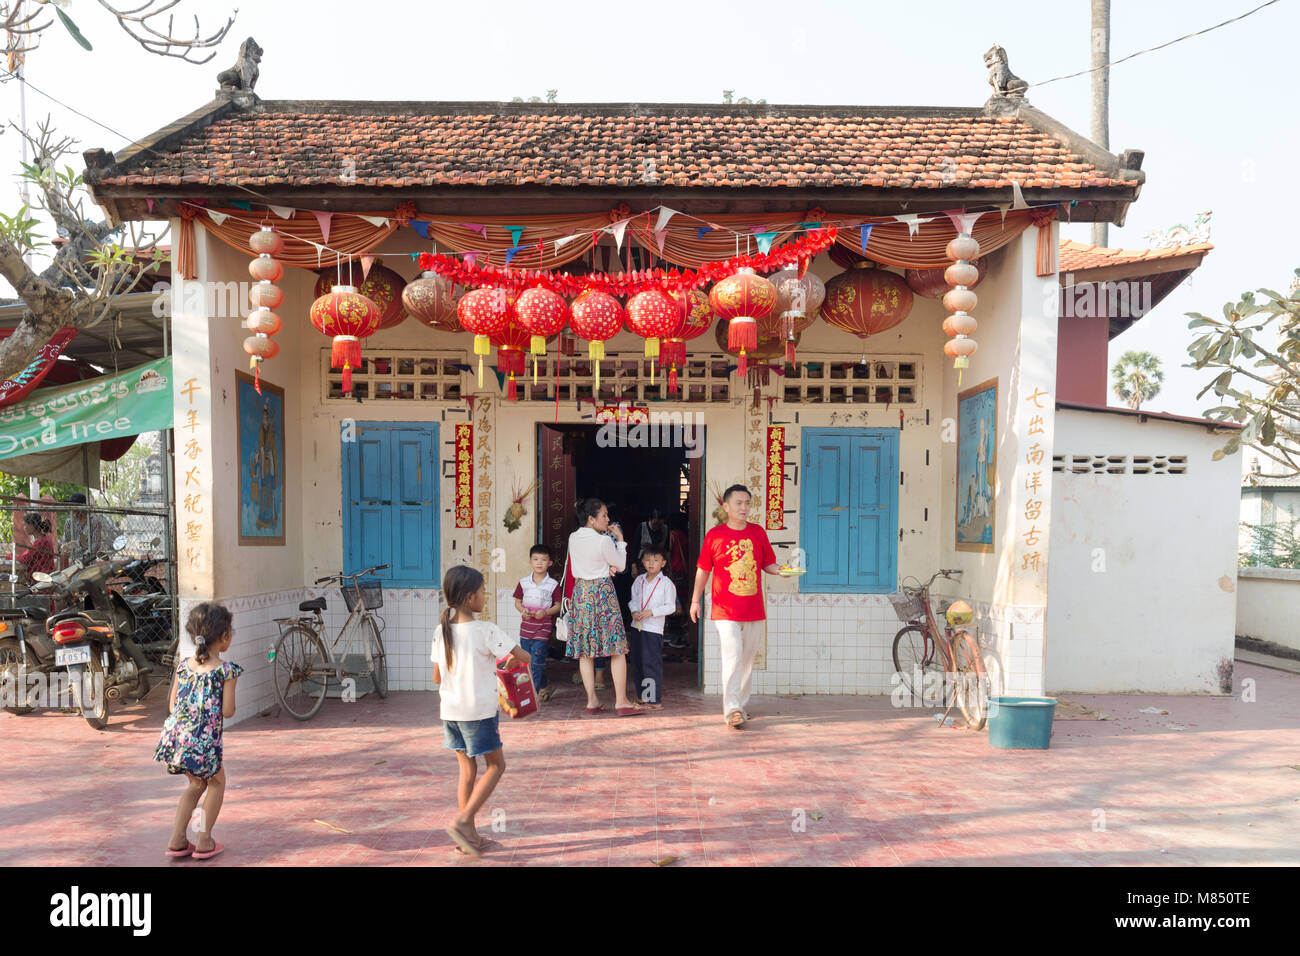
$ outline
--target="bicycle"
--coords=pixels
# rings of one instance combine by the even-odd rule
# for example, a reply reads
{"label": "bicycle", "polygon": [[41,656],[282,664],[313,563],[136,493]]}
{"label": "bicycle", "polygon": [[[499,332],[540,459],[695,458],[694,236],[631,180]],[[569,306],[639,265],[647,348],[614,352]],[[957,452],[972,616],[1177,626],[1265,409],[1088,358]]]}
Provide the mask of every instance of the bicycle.
{"label": "bicycle", "polygon": [[[896,633],[892,648],[893,662],[903,684],[912,695],[923,698],[926,687],[937,679],[946,707],[944,719],[956,702],[972,730],[981,730],[986,723],[989,681],[977,643],[970,630],[964,627],[954,627],[946,620],[941,632],[929,598],[930,587],[939,576],[951,580],[962,573],[959,569],[941,569],[925,584],[903,585],[890,598],[896,613],[905,626]],[[944,616],[953,602],[939,602],[938,613]],[[911,678],[918,675],[922,686],[914,687]]]}
{"label": "bicycle", "polygon": [[[309,617],[277,618],[282,633],[267,659],[272,663],[274,689],[282,706],[295,719],[305,721],[315,716],[323,704],[331,677],[342,683],[346,677],[369,677],[379,698],[388,696],[386,657],[380,636],[384,619],[372,613],[383,605],[382,581],[373,580],[362,583],[361,578],[390,567],[384,564],[351,574],[341,573],[317,579],[316,586],[338,581],[349,615],[328,649],[322,637],[324,630],[323,612],[327,606],[326,598],[322,597],[300,603],[299,610],[313,615]],[[346,660],[355,643],[359,643],[366,666],[359,670],[347,670]]]}

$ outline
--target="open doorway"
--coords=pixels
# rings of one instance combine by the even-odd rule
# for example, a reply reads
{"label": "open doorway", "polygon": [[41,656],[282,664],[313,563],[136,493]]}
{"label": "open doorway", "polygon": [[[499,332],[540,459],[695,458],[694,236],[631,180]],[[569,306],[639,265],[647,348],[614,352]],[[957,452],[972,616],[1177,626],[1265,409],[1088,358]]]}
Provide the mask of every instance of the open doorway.
{"label": "open doorway", "polygon": [[635,564],[644,536],[665,546],[671,556],[665,571],[676,585],[681,611],[666,622],[664,656],[666,669],[692,670],[695,684],[703,684],[702,627],[689,621],[689,604],[703,528],[704,435],[702,426],[682,441],[681,428],[662,430],[674,439],[657,442],[662,447],[629,447],[633,442],[611,444],[596,425],[539,425],[539,540],[553,549],[555,576],[562,576],[568,537],[576,529],[575,502],[593,496],[607,503],[612,520],[619,523],[628,542],[628,570],[613,579],[624,613],[625,629],[630,623],[629,601],[632,582],[642,569]]}

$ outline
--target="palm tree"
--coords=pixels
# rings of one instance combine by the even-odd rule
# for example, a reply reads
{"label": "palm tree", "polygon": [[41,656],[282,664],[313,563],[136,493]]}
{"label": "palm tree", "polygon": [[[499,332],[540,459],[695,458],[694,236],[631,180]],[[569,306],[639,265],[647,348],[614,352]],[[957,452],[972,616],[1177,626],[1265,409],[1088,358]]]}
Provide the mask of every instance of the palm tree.
{"label": "palm tree", "polygon": [[1164,376],[1160,368],[1160,358],[1149,352],[1128,351],[1123,354],[1111,370],[1114,390],[1119,398],[1135,410],[1139,409],[1142,403],[1153,399],[1159,392]]}

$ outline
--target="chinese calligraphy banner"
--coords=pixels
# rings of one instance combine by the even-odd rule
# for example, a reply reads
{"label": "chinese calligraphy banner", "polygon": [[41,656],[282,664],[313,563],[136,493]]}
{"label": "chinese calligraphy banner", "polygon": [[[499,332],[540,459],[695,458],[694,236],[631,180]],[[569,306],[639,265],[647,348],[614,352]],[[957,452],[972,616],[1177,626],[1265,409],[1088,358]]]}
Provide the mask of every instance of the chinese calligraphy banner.
{"label": "chinese calligraphy banner", "polygon": [[767,430],[766,469],[766,528],[770,530],[784,529],[784,471],[785,459],[784,426],[769,426]]}
{"label": "chinese calligraphy banner", "polygon": [[991,553],[994,549],[994,499],[997,432],[997,379],[992,379],[960,393],[958,397],[956,533],[955,546],[957,550]]}
{"label": "chinese calligraphy banner", "polygon": [[90,442],[101,441],[171,428],[173,420],[171,356],[134,368],[115,376],[107,376],[62,387],[40,390],[27,399],[0,409],[0,459]]}
{"label": "chinese calligraphy banner", "polygon": [[455,431],[455,528],[470,528],[474,527],[473,504],[473,425],[469,423],[457,423]]}

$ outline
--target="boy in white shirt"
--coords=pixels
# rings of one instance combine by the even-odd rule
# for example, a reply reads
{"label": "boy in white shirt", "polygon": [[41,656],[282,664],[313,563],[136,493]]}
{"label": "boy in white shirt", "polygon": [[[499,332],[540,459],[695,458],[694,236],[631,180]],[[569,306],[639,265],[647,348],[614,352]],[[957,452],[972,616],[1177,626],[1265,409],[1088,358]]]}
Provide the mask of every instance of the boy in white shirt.
{"label": "boy in white shirt", "polygon": [[559,582],[548,574],[553,562],[550,548],[544,544],[536,544],[531,548],[529,556],[532,573],[520,580],[513,594],[515,605],[521,615],[520,644],[531,657],[530,671],[539,700],[548,701],[555,689],[548,685],[546,667],[550,640],[555,630],[555,619],[560,611],[562,589]]}
{"label": "boy in white shirt", "polygon": [[675,585],[663,572],[668,558],[666,550],[657,546],[648,546],[642,550],[640,562],[646,571],[633,582],[630,601],[632,625],[628,635],[628,658],[635,691],[644,708],[656,710],[662,709],[662,692],[663,676],[662,643],[666,617],[676,612],[677,602]]}

